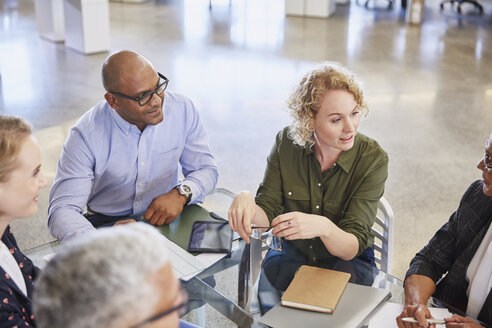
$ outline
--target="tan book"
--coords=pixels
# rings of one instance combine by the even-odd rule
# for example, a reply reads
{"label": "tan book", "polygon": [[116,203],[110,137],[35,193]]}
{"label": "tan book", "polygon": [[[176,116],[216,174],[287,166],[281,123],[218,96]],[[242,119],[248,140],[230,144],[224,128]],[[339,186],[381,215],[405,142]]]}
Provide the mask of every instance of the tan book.
{"label": "tan book", "polygon": [[281,304],[285,306],[312,311],[327,313],[333,313],[346,287],[351,275],[348,273],[310,266],[302,265],[299,269],[281,299]]}

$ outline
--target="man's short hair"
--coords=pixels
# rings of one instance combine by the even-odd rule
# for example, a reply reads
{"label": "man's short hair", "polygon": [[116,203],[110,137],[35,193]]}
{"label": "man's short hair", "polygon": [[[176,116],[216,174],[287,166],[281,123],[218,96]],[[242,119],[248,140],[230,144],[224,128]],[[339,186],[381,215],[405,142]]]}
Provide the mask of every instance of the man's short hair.
{"label": "man's short hair", "polygon": [[159,296],[149,277],[168,262],[167,241],[155,228],[146,223],[132,223],[109,228],[104,228],[84,234],[80,238],[68,244],[47,264],[35,286],[33,304],[37,323],[39,328],[67,328],[122,327],[124,323],[133,321],[137,318],[149,316],[157,305]]}

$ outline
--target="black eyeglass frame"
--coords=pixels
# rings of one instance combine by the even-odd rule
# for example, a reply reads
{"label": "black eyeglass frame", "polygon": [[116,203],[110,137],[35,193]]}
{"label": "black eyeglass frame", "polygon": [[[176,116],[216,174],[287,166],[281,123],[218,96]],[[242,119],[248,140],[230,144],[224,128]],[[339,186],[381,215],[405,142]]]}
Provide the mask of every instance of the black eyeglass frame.
{"label": "black eyeglass frame", "polygon": [[[159,83],[153,91],[148,92],[143,95],[139,97],[131,97],[114,91],[108,90],[106,91],[108,92],[115,95],[123,98],[132,100],[137,102],[140,106],[144,106],[148,103],[149,103],[152,98],[153,94],[161,95],[166,89],[168,85],[169,81],[169,79],[165,77],[165,76],[158,72],[157,73],[159,77]],[[148,98],[146,101],[142,103],[142,102],[147,96]],[[162,88],[161,92],[159,89]],[[162,84],[161,82],[162,79]]]}
{"label": "black eyeglass frame", "polygon": [[166,316],[174,312],[179,310],[179,314],[180,316],[184,315],[188,305],[188,295],[183,285],[180,285],[180,294],[183,295],[183,299],[184,299],[181,303],[169,309],[165,310],[162,312],[158,313],[147,319],[131,327],[132,328],[139,328],[143,327],[148,324]]}

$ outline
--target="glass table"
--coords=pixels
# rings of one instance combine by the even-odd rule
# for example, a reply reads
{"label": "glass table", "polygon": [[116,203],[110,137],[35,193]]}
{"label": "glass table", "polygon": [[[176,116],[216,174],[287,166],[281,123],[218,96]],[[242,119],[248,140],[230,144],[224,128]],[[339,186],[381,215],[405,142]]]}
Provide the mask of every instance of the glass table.
{"label": "glass table", "polygon": [[[251,243],[247,244],[242,240],[234,240],[232,252],[197,275],[187,281],[182,282],[189,294],[191,300],[189,312],[184,318],[184,320],[206,327],[228,326],[233,327],[262,327],[257,321],[265,310],[279,302],[280,293],[273,286],[264,283],[265,278],[261,268],[266,249],[262,249],[262,242],[251,238]],[[351,265],[356,268],[357,273],[353,282],[369,285],[378,288],[390,289],[392,295],[390,302],[402,304],[404,300],[403,287],[402,281],[373,267],[353,261]],[[207,210],[226,218],[229,207],[234,195],[233,193],[225,189],[218,188],[208,195],[201,206]],[[42,269],[46,262],[46,255],[54,253],[62,246],[56,241],[27,250],[24,252],[36,265]]]}

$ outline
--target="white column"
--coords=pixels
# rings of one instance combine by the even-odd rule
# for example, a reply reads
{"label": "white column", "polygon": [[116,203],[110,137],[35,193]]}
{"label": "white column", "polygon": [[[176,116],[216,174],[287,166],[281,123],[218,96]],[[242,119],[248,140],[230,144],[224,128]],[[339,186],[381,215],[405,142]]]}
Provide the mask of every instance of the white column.
{"label": "white column", "polygon": [[285,15],[303,16],[318,17],[324,18],[328,17],[334,13],[336,8],[336,0],[285,0]]}
{"label": "white column", "polygon": [[304,14],[305,0],[285,0],[285,15],[303,16]]}
{"label": "white column", "polygon": [[334,13],[336,8],[336,0],[306,0],[305,12],[305,16],[320,17],[324,18],[328,17]]}
{"label": "white column", "polygon": [[65,45],[82,53],[87,54],[109,51],[110,46],[109,29],[109,9],[108,0],[64,0],[64,7],[66,36]]}
{"label": "white column", "polygon": [[64,19],[63,4],[63,0],[35,0],[35,9],[37,26],[38,32],[40,36],[52,41],[56,42],[60,42],[64,40],[65,36]]}

